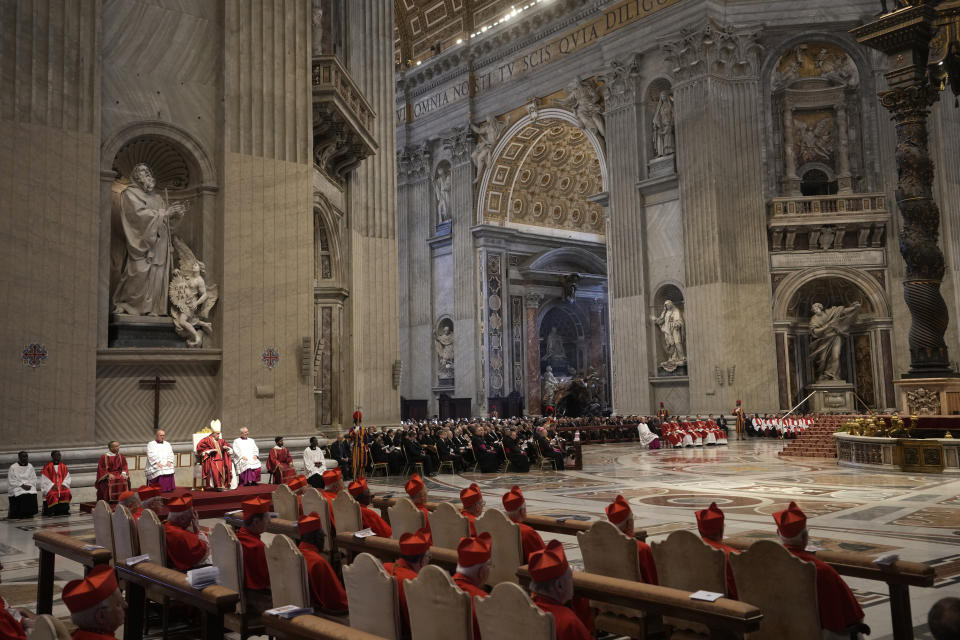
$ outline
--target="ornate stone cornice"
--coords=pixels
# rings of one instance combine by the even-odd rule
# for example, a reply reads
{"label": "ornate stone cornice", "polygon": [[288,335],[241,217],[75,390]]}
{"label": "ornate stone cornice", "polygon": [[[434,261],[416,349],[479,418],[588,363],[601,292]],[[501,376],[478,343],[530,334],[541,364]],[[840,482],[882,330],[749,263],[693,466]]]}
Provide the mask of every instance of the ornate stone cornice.
{"label": "ornate stone cornice", "polygon": [[716,75],[733,79],[758,76],[762,47],[759,42],[760,27],[737,27],[719,24],[711,18],[699,25],[682,28],[676,35],[661,42],[661,48],[670,66],[672,75],[679,84],[707,75]]}
{"label": "ornate stone cornice", "polygon": [[634,54],[625,59],[611,61],[606,72],[601,76],[604,82],[603,91],[607,113],[621,109],[634,103],[640,82],[640,67],[642,58],[641,54]]}
{"label": "ornate stone cornice", "polygon": [[475,142],[475,137],[469,126],[453,128],[449,136],[443,139],[443,146],[451,153],[451,159],[454,164],[462,164],[470,161],[470,155]]}

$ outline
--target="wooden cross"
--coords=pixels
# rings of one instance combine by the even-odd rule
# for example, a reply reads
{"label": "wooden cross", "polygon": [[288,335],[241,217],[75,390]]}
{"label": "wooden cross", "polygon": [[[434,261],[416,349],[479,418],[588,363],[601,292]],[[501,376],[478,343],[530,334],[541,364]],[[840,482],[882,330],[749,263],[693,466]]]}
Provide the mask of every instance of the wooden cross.
{"label": "wooden cross", "polygon": [[168,380],[162,379],[158,376],[156,376],[152,379],[146,379],[137,381],[143,387],[153,387],[154,391],[154,429],[155,431],[159,429],[159,417],[160,395],[160,389],[162,384],[175,384],[176,380]]}

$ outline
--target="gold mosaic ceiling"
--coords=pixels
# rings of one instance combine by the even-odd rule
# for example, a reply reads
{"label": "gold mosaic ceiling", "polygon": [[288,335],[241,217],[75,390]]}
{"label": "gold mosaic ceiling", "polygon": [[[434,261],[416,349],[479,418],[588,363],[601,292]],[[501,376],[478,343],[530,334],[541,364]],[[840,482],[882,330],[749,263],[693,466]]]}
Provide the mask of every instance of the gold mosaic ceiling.
{"label": "gold mosaic ceiling", "polygon": [[471,32],[495,21],[515,8],[529,4],[531,0],[522,2],[503,0],[395,0],[395,61],[398,66],[405,61],[422,61],[454,45],[458,39],[468,39]]}
{"label": "gold mosaic ceiling", "polygon": [[604,234],[604,212],[599,205],[588,201],[587,197],[604,191],[598,156],[583,130],[568,122],[554,118],[543,118],[527,125],[513,136],[495,161],[485,194],[484,222],[503,222],[598,234]]}

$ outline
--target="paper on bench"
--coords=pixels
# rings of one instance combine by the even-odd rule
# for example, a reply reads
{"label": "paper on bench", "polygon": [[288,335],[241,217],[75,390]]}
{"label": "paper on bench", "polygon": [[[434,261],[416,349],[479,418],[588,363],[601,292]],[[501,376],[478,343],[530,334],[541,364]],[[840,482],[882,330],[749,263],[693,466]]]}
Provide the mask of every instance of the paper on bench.
{"label": "paper on bench", "polygon": [[129,557],[126,561],[127,566],[134,566],[142,562],[151,560],[149,554],[143,554],[137,556]]}
{"label": "paper on bench", "polygon": [[310,615],[314,613],[314,609],[311,607],[298,607],[292,604],[266,610],[264,614],[275,615],[286,619],[290,619],[302,615]]}
{"label": "paper on bench", "polygon": [[874,559],[872,563],[882,566],[889,566],[898,561],[899,557],[898,553],[887,553],[879,556]]}
{"label": "paper on bench", "polygon": [[354,538],[361,539],[375,535],[375,532],[370,528],[367,528],[357,531],[353,534]]}
{"label": "paper on bench", "polygon": [[83,550],[88,551],[92,551],[101,549],[105,549],[105,547],[100,545],[94,544],[88,544],[83,546]]}
{"label": "paper on bench", "polygon": [[720,593],[703,590],[699,590],[690,594],[690,599],[705,601],[709,602],[713,602],[720,598],[724,597],[724,594]]}
{"label": "paper on bench", "polygon": [[218,567],[214,566],[208,566],[190,570],[186,573],[189,585],[196,589],[202,589],[208,586],[219,584],[220,573]]}

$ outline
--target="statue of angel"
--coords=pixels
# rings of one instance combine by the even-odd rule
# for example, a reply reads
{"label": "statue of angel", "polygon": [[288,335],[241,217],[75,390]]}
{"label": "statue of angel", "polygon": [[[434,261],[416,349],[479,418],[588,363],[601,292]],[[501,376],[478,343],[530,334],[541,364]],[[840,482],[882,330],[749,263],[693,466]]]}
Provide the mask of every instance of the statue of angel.
{"label": "statue of angel", "polygon": [[206,319],[218,299],[218,285],[207,285],[203,277],[205,265],[196,258],[192,251],[179,236],[174,236],[173,241],[179,260],[179,266],[174,269],[169,287],[170,313],[173,319],[176,333],[187,340],[187,346],[194,348],[202,347],[203,337],[200,330],[212,335],[212,325]]}
{"label": "statue of angel", "polygon": [[508,126],[508,120],[502,122],[493,115],[486,117],[486,121],[476,125],[471,122],[470,127],[478,136],[476,146],[471,156],[476,168],[475,184],[481,180],[484,172],[491,158],[494,146]]}
{"label": "statue of angel", "polygon": [[582,128],[593,132],[599,139],[602,144],[605,140],[605,125],[601,105],[601,95],[598,87],[590,80],[582,80],[578,78],[573,80],[566,90],[568,94],[564,99],[555,100],[556,104],[566,107],[574,112]]}

